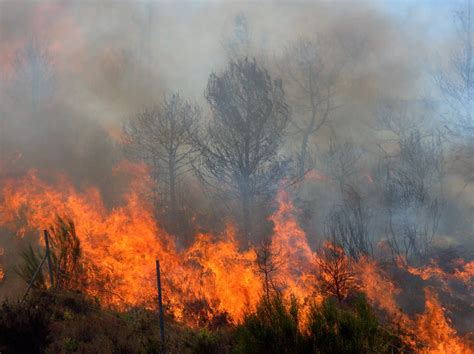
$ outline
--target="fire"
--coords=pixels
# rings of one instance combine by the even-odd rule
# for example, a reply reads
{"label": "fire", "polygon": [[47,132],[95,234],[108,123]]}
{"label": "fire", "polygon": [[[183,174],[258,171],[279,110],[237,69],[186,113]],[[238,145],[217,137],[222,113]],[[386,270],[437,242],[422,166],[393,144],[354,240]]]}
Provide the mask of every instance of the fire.
{"label": "fire", "polygon": [[[81,244],[87,279],[87,288],[83,290],[100,299],[103,304],[120,308],[131,306],[154,307],[156,294],[155,260],[159,258],[162,268],[165,304],[177,319],[192,325],[204,323],[222,318],[234,323],[241,321],[247,311],[253,310],[264,292],[265,285],[257,264],[257,253],[253,248],[243,249],[239,244],[235,228],[230,224],[221,235],[202,233],[195,236],[195,242],[187,249],[179,251],[170,235],[165,232],[155,220],[151,207],[141,193],[146,183],[146,170],[143,165],[122,163],[115,170],[116,175],[126,172],[134,176],[122,204],[110,209],[105,206],[98,188],[91,187],[80,190],[61,174],[47,182],[33,169],[22,178],[5,180],[0,191],[0,227],[14,230],[19,237],[34,233],[40,235],[40,231],[53,223],[57,215],[66,216],[74,220]],[[426,289],[425,312],[413,318],[403,313],[397,304],[396,296],[402,292],[375,260],[363,257],[358,260],[344,260],[343,265],[350,268],[358,289],[364,290],[371,304],[391,317],[395,326],[401,328],[409,345],[423,352],[468,352],[469,346],[458,336],[434,292]],[[287,193],[281,189],[277,197],[277,209],[270,218],[274,225],[270,246],[277,263],[273,281],[286,299],[293,295],[298,300],[304,317],[309,304],[323,300],[324,296],[320,282],[322,255],[310,248],[305,231],[298,225],[294,207]],[[432,264],[425,268],[413,268],[400,264],[405,269],[425,280],[435,276],[445,278],[449,276]],[[449,277],[469,283],[473,274],[473,262],[461,263]],[[325,244],[345,256],[342,249],[330,244]],[[4,276],[4,269],[0,267],[0,282]]]}
{"label": "fire", "polygon": [[459,262],[462,266],[462,270],[458,269],[455,270],[454,277],[462,281],[466,284],[469,284],[470,288],[473,286],[472,279],[474,276],[474,261],[469,262],[465,264],[464,260],[460,259]]}
{"label": "fire", "polygon": [[378,265],[375,261],[365,258],[361,258],[355,265],[355,271],[370,302],[374,304],[388,313],[395,316],[399,315],[400,310],[394,297],[401,292],[396,286],[386,275],[382,273]]}
{"label": "fire", "polygon": [[305,176],[305,180],[310,181],[328,181],[329,179],[329,177],[320,173],[317,171],[313,169],[314,170],[310,170]]}
{"label": "fire", "polygon": [[146,304],[153,300],[156,293],[154,261],[158,258],[162,264],[166,296],[179,318],[183,313],[183,298],[190,302],[204,299],[217,311],[226,312],[234,322],[242,318],[246,307],[255,305],[260,295],[260,277],[253,268],[255,257],[254,251],[240,252],[232,227],[219,237],[203,234],[197,235],[195,244],[182,253],[178,252],[171,237],[156,224],[149,206],[139,195],[136,188],[126,195],[124,204],[109,211],[104,205],[99,192],[96,188],[90,188],[80,193],[62,176],[58,177],[53,186],[41,180],[36,171],[30,171],[23,179],[7,181],[2,188],[0,209],[1,219],[0,226],[16,230],[21,238],[28,232],[41,230],[54,222],[56,215],[66,215],[74,220],[81,243],[84,261],[93,265],[96,271],[90,273],[97,285],[104,276],[109,281],[104,290],[95,285],[89,291],[109,304],[121,307]]}
{"label": "fire", "polygon": [[187,288],[188,296],[196,299],[203,298],[210,304],[215,304],[217,312],[226,313],[234,320],[242,319],[247,308],[255,306],[259,299],[262,290],[260,278],[255,268],[255,253],[251,251],[240,251],[236,242],[234,230],[230,225],[220,241],[213,240],[212,235],[201,234],[197,236],[194,244],[185,252],[184,257],[186,264],[190,265],[194,263],[200,265],[197,273],[190,272],[191,282]]}
{"label": "fire", "polygon": [[418,337],[426,344],[426,348],[422,349],[421,352],[426,353],[472,353],[471,348],[459,339],[456,332],[451,326],[449,319],[446,318],[445,311],[439,302],[435,294],[429,289],[425,289],[425,312],[419,316],[417,321]]}
{"label": "fire", "polygon": [[452,291],[452,283],[460,282],[467,288],[471,296],[472,296],[474,288],[473,287],[472,282],[474,275],[474,262],[472,261],[467,263],[461,259],[455,259],[454,264],[455,268],[451,271],[445,271],[437,264],[433,260],[428,264],[422,267],[417,268],[408,265],[405,261],[401,260],[398,261],[398,266],[413,275],[418,276],[425,281],[437,286],[442,291],[452,296],[456,296],[456,293]]}
{"label": "fire", "polygon": [[[5,275],[2,264],[0,262],[0,284],[4,279]],[[3,256],[4,252],[4,250],[1,246],[0,248],[0,256]]]}
{"label": "fire", "polygon": [[274,233],[272,239],[272,248],[281,260],[278,272],[278,282],[283,285],[283,290],[288,290],[300,300],[306,302],[313,297],[316,286],[315,276],[314,278],[316,264],[315,261],[315,255],[310,248],[304,231],[300,228],[294,215],[294,207],[290,201],[287,193],[281,190],[277,197],[279,208],[270,218],[274,225]]}
{"label": "fire", "polygon": [[[55,215],[66,215],[75,221],[85,259],[93,264],[102,272],[111,273],[114,292],[117,296],[113,303],[125,302],[131,304],[136,303],[138,299],[154,295],[152,285],[147,283],[154,273],[148,263],[163,255],[171,255],[172,244],[169,237],[156,227],[152,217],[135,193],[131,193],[127,196],[125,205],[108,212],[101,199],[99,191],[94,188],[89,188],[81,194],[61,175],[55,183],[55,188],[39,179],[35,171],[31,171],[23,178],[15,181],[11,180],[5,183],[3,189],[3,203],[0,207],[1,225],[18,229],[18,236],[23,236],[29,231],[43,229],[54,222]],[[28,222],[22,226],[16,225],[23,220]]]}

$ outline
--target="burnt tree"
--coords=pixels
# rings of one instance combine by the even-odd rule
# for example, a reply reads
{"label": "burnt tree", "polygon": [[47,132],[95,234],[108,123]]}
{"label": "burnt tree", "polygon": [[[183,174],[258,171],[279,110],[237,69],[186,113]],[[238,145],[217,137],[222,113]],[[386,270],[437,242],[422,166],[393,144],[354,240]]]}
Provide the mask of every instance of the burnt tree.
{"label": "burnt tree", "polygon": [[186,100],[178,93],[173,93],[164,99],[162,104],[142,111],[136,117],[125,124],[123,128],[124,145],[128,154],[133,157],[144,161],[150,168],[152,178],[154,182],[153,195],[153,201],[157,211],[164,210],[170,232],[179,233],[179,226],[178,219],[181,208],[181,203],[178,193],[178,188],[185,174],[190,171],[193,158],[196,151],[194,146],[191,142],[190,134],[197,126],[200,116],[200,109]]}
{"label": "burnt tree", "polygon": [[282,159],[279,153],[289,117],[289,109],[285,101],[281,80],[273,80],[265,68],[257,64],[256,59],[250,60],[246,58],[230,62],[226,70],[221,73],[212,73],[209,79],[206,92],[206,98],[212,110],[212,117],[204,132],[195,140],[200,150],[201,165],[198,173],[204,182],[217,185],[230,196],[237,198],[241,204],[242,216],[242,231],[248,238],[252,232],[251,213],[256,201],[263,197],[271,195],[276,183],[283,176]]}
{"label": "burnt tree", "polygon": [[453,45],[448,57],[446,65],[435,72],[435,80],[441,92],[442,112],[444,126],[446,127],[455,147],[454,152],[457,162],[455,168],[462,176],[465,183],[464,187],[474,183],[474,171],[472,167],[474,163],[474,116],[473,112],[474,106],[474,9],[472,0],[466,0],[463,5],[457,8],[454,12],[455,35],[452,41]]}
{"label": "burnt tree", "polygon": [[350,141],[340,141],[334,136],[332,136],[329,141],[329,145],[328,150],[321,154],[321,166],[324,174],[338,185],[340,194],[344,195],[348,187],[350,190],[351,180],[358,175],[360,169],[359,162],[362,156],[362,149]]}
{"label": "burnt tree", "polygon": [[348,186],[345,191],[343,200],[341,204],[334,206],[327,217],[326,226],[327,233],[333,243],[340,245],[350,257],[357,259],[362,256],[370,256],[372,253],[372,243],[373,239],[372,224],[372,216],[370,210],[360,194],[355,188]]}
{"label": "burnt tree", "polygon": [[379,112],[379,122],[385,134],[389,134],[383,143],[379,145],[382,151],[382,156],[379,166],[379,180],[381,184],[381,203],[384,212],[386,233],[394,258],[402,256],[409,260],[414,258],[420,260],[427,255],[437,231],[443,203],[444,158],[442,138],[437,131],[425,127],[415,106],[399,101],[395,105],[389,104],[384,106]]}
{"label": "burnt tree", "polygon": [[282,254],[281,250],[277,249],[273,246],[270,238],[265,238],[261,243],[255,250],[256,254],[257,268],[263,279],[264,291],[266,300],[270,302],[272,295],[278,292],[277,285],[275,282],[275,276],[276,274],[283,264]]}
{"label": "burnt tree", "polygon": [[322,291],[337,298],[340,303],[346,298],[350,291],[356,288],[355,276],[352,269],[351,260],[347,256],[343,248],[330,242],[326,242],[315,260],[319,268],[318,278]]}
{"label": "burnt tree", "polygon": [[311,140],[328,122],[335,107],[336,81],[341,68],[336,65],[328,65],[323,58],[326,49],[314,40],[301,38],[287,50],[285,62],[281,69],[288,77],[288,82],[292,84],[292,98],[291,102],[295,112],[291,124],[300,142],[297,165],[297,176],[302,177],[310,167],[311,162],[310,145]]}

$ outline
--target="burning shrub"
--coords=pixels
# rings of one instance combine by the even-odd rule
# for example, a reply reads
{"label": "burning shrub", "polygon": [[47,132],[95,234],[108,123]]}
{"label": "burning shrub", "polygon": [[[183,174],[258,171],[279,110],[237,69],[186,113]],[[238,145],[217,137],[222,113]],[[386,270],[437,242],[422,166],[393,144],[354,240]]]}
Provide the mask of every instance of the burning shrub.
{"label": "burning shrub", "polygon": [[70,288],[77,285],[77,281],[82,271],[80,261],[81,253],[80,242],[76,232],[74,222],[71,220],[65,220],[58,216],[56,223],[50,226],[51,244],[51,252],[53,267],[54,278],[56,283],[55,285],[60,288]]}
{"label": "burning shrub", "polygon": [[318,277],[323,291],[329,295],[337,298],[340,303],[345,298],[346,298],[350,290],[355,288],[355,276],[351,266],[351,260],[347,257],[343,248],[328,242],[326,242],[321,252],[321,255],[316,259],[320,269],[320,272]]}
{"label": "burning shrub", "polygon": [[[83,270],[80,260],[81,253],[80,242],[75,229],[74,221],[64,219],[58,216],[55,224],[50,226],[50,251],[52,266],[52,270],[55,286],[62,289],[77,288],[81,278],[81,274]],[[32,280],[35,273],[43,259],[44,254],[38,253],[30,246],[22,255],[23,263],[19,270],[20,276],[28,283]],[[46,288],[46,278],[43,271],[40,271],[37,276],[33,285],[38,288]]]}
{"label": "burning shrub", "polygon": [[274,278],[276,274],[283,264],[282,253],[280,249],[276,249],[273,247],[270,239],[266,237],[261,244],[255,251],[256,257],[257,268],[262,277],[265,296],[267,301],[269,301],[273,293],[278,291],[278,287],[276,283]]}
{"label": "burning shrub", "polygon": [[[34,275],[39,267],[42,259],[44,255],[36,253],[32,246],[30,244],[27,249],[22,252],[21,257],[23,262],[19,268],[18,272],[21,277],[25,282],[30,283],[33,279]],[[36,276],[33,283],[33,287],[38,288],[45,288],[46,284],[44,273],[40,271]]]}
{"label": "burning shrub", "polygon": [[223,327],[231,323],[231,319],[228,313],[217,311],[216,306],[212,306],[209,302],[204,299],[197,299],[193,301],[186,301],[183,312],[183,319],[188,323],[196,325],[198,327],[204,327],[206,326],[212,329]]}

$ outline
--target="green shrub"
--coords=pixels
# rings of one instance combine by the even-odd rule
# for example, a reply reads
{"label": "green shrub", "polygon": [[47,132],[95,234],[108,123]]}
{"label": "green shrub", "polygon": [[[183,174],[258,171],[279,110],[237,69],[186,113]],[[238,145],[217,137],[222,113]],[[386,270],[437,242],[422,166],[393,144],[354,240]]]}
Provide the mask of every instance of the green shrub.
{"label": "green shrub", "polygon": [[239,353],[295,353],[303,343],[301,334],[298,328],[298,307],[296,301],[292,301],[288,309],[281,296],[277,294],[270,298],[263,298],[257,306],[255,313],[247,314],[243,322],[237,329],[237,343],[235,351]]}
{"label": "green shrub", "polygon": [[[302,324],[297,303],[294,299],[288,303],[278,294],[270,298],[264,297],[253,312],[246,315],[242,324],[237,326],[193,328],[165,317],[166,349],[168,353],[192,354],[209,353],[305,353],[394,353],[401,351],[401,340],[382,327],[363,296],[342,303],[328,298],[323,304],[311,306],[307,320],[307,327],[301,330]],[[122,313],[102,308],[80,293],[57,290],[53,291],[37,291],[23,303],[4,302],[0,308],[0,352],[15,353],[160,353],[161,349],[159,318],[156,313],[142,308],[131,309]]]}
{"label": "green shrub", "polygon": [[218,344],[219,338],[216,334],[205,328],[198,330],[195,334],[195,340],[192,347],[192,351],[197,354],[198,353],[207,354],[214,353],[218,353]]}
{"label": "green shrub", "polygon": [[368,304],[364,296],[361,295],[356,298],[351,306],[341,305],[331,298],[326,300],[319,306],[312,306],[310,311],[308,329],[309,331],[308,340],[311,344],[312,352],[317,353],[391,353],[395,351],[397,347],[396,338],[380,326],[377,318]]}
{"label": "green shrub", "polygon": [[255,312],[246,316],[243,323],[237,328],[237,341],[234,351],[238,353],[377,353],[395,353],[401,351],[401,341],[380,325],[364,296],[358,296],[349,303],[341,303],[332,298],[327,299],[320,305],[313,305],[310,309],[306,328],[300,331],[301,323],[298,314],[298,307],[296,301],[291,301],[290,306],[286,306],[281,296],[276,295],[269,300],[262,299]]}

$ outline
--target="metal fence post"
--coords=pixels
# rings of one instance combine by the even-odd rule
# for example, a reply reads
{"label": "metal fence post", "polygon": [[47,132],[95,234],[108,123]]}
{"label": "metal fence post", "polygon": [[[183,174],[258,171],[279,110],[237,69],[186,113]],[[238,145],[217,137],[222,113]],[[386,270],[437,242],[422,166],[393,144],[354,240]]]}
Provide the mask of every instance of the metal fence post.
{"label": "metal fence post", "polygon": [[160,328],[160,332],[162,347],[162,352],[165,353],[165,345],[164,324],[164,314],[162,300],[162,294],[161,279],[160,268],[160,264],[159,260],[156,260],[156,268],[157,282],[158,296],[159,314]]}
{"label": "metal fence post", "polygon": [[44,230],[44,235],[46,250],[46,254],[49,272],[51,287],[55,286],[54,285],[54,281],[52,267],[51,257],[50,253],[49,240],[49,234],[47,230]]}

